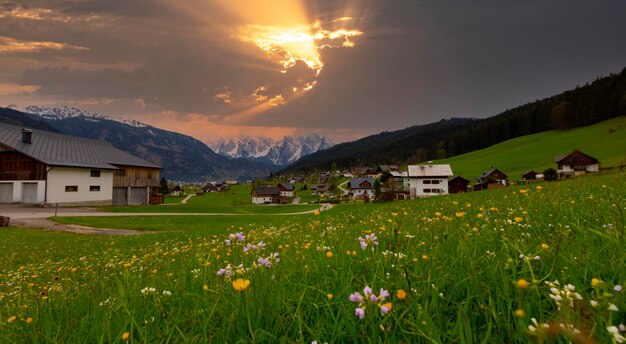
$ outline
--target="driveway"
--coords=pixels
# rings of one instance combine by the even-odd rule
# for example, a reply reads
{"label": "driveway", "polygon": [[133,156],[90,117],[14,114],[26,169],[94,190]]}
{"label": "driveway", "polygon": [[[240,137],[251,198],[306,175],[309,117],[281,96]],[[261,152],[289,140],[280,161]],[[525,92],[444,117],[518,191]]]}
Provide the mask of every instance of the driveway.
{"label": "driveway", "polygon": [[[65,207],[53,208],[34,206],[19,204],[2,204],[0,210],[0,216],[6,216],[10,217],[10,226],[14,226],[32,228],[38,228],[49,230],[86,234],[115,235],[134,235],[148,233],[152,232],[126,229],[100,228],[67,224],[59,224],[47,218],[54,216],[72,217],[87,216],[101,216],[105,217],[120,216],[285,216],[294,215],[311,214],[319,209],[293,213],[263,214],[244,214],[222,213],[170,213],[166,212],[160,213],[120,213],[102,212],[92,207]],[[325,211],[333,208],[332,204],[323,204],[320,210]]]}

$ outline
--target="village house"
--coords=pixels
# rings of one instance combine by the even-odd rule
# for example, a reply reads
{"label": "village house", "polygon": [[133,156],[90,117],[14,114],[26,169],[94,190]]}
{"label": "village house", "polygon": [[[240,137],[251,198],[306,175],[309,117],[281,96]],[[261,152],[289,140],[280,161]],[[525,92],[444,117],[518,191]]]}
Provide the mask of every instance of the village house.
{"label": "village house", "polygon": [[534,180],[538,179],[538,173],[535,173],[537,172],[530,170],[532,171],[528,171],[523,174],[522,177],[523,180]]}
{"label": "village house", "polygon": [[375,199],[374,184],[374,179],[369,177],[359,177],[351,179],[348,185],[350,192],[351,198],[356,199]]}
{"label": "village house", "polygon": [[600,167],[600,163],[597,159],[575,149],[573,152],[565,156],[557,156],[554,161],[557,165],[557,171],[559,178],[568,177],[573,175],[576,176],[592,172],[598,172]]}
{"label": "village house", "polygon": [[450,164],[422,164],[418,165],[408,165],[408,175],[410,186],[410,195],[412,199],[416,198],[443,195],[448,194],[448,177],[453,176],[452,170]]}
{"label": "village house", "polygon": [[310,188],[311,194],[312,195],[320,195],[329,196],[330,194],[330,188],[328,184],[312,184]]}
{"label": "village house", "polygon": [[180,185],[176,185],[176,186],[171,189],[173,190],[170,190],[170,195],[173,196],[177,197],[182,195],[183,193],[183,189]]}
{"label": "village house", "polygon": [[407,171],[392,170],[384,172],[381,181],[381,192],[383,193],[383,197],[387,200],[402,200],[408,198],[409,194],[410,184]]}
{"label": "village house", "polygon": [[278,184],[277,186],[280,192],[280,195],[286,197],[294,197],[294,184],[290,183],[280,183],[282,184]]}
{"label": "village house", "polygon": [[468,191],[468,186],[470,182],[470,181],[460,176],[456,176],[454,177],[448,181],[448,191],[450,194],[463,193]]}
{"label": "village house", "polygon": [[135,205],[162,202],[162,196],[158,194],[160,176],[160,167],[152,163],[120,150],[107,142],[81,138],[41,130],[27,129],[15,125],[3,124],[0,128],[0,203],[54,204],[65,205]]}
{"label": "village house", "polygon": [[286,196],[281,196],[279,188],[276,186],[255,186],[251,192],[252,196],[252,204],[286,204],[288,200]]}
{"label": "village house", "polygon": [[491,189],[508,186],[508,176],[502,172],[495,168],[491,167],[490,169],[486,171],[480,176],[477,179],[478,182],[474,185],[474,190],[477,191],[487,189]]}
{"label": "village house", "polygon": [[351,170],[351,175],[354,177],[366,177],[372,178],[378,175],[378,174],[374,168],[366,167],[353,167]]}
{"label": "village house", "polygon": [[400,170],[398,166],[396,165],[379,165],[376,170],[376,173],[380,175],[381,175],[385,172],[399,171]]}

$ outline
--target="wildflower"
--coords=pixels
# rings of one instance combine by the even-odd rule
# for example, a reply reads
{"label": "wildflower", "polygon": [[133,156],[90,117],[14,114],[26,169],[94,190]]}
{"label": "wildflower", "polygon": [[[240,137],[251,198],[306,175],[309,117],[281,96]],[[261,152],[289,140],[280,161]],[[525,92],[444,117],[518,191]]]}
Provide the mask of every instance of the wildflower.
{"label": "wildflower", "polygon": [[519,279],[516,283],[517,287],[521,289],[528,289],[530,284],[529,283],[529,282],[524,279]]}
{"label": "wildflower", "polygon": [[459,218],[464,216],[466,214],[463,212],[457,212],[455,213],[456,217],[460,217]]}
{"label": "wildflower", "polygon": [[239,279],[234,280],[232,283],[234,290],[240,292],[245,290],[249,286],[250,282],[249,280]]}
{"label": "wildflower", "polygon": [[593,308],[597,308],[598,302],[594,300],[590,300],[590,303]]}
{"label": "wildflower", "polygon": [[208,285],[204,284],[202,288],[204,291],[209,291],[209,289]]}
{"label": "wildflower", "polygon": [[363,301],[362,297],[359,292],[354,292],[356,293],[351,294],[349,298],[350,301],[355,302],[362,303]]}
{"label": "wildflower", "polygon": [[129,332],[125,332],[121,335],[123,336],[121,337],[123,341],[125,341],[129,340],[130,334]]}
{"label": "wildflower", "polygon": [[422,259],[425,260],[429,259],[428,258],[428,255],[424,254],[423,256],[422,254]]}
{"label": "wildflower", "polygon": [[7,323],[9,323],[9,324],[14,322],[17,318],[16,316],[12,316],[7,319]]}
{"label": "wildflower", "polygon": [[331,258],[333,257],[333,253],[331,251],[327,251],[329,252],[326,252],[326,256],[327,258]]}
{"label": "wildflower", "polygon": [[331,300],[333,298],[333,294],[329,293],[327,295],[328,300]]}
{"label": "wildflower", "polygon": [[544,188],[542,186],[538,185],[537,187],[536,185],[536,190],[541,190]]}
{"label": "wildflower", "polygon": [[542,243],[541,246],[542,249],[548,249],[549,247],[549,245],[545,243]]}
{"label": "wildflower", "polygon": [[608,309],[609,311],[618,312],[619,310],[616,305],[611,303],[610,305],[609,303]]}
{"label": "wildflower", "polygon": [[592,287],[598,287],[601,283],[602,285],[602,280],[601,280],[597,278],[592,278],[591,283]]}
{"label": "wildflower", "polygon": [[320,211],[318,210],[317,209],[314,213],[315,217],[316,216],[320,215]]}
{"label": "wildflower", "polygon": [[169,291],[165,290],[162,292],[163,296],[170,296],[173,294]]}
{"label": "wildflower", "polygon": [[33,322],[33,318],[31,317],[30,317],[26,319],[26,323],[30,324],[31,323]]}
{"label": "wildflower", "polygon": [[516,317],[522,318],[525,317],[526,314],[524,310],[522,309],[517,309],[514,313]]}
{"label": "wildflower", "polygon": [[526,189],[521,189],[519,190],[520,194],[525,194],[529,191]]}
{"label": "wildflower", "polygon": [[380,306],[381,312],[383,316],[392,310],[392,303],[388,302]]}
{"label": "wildflower", "polygon": [[477,233],[478,232],[478,228],[477,227],[473,227],[472,230],[472,232]]}
{"label": "wildflower", "polygon": [[355,315],[359,317],[359,319],[363,319],[365,315],[365,310],[362,308],[356,308],[355,311]]}
{"label": "wildflower", "polygon": [[622,286],[620,285],[615,285],[613,289],[615,290],[613,291],[620,292],[622,291]]}
{"label": "wildflower", "polygon": [[351,253],[350,249],[349,251],[348,249],[346,252],[347,255],[350,255]]}
{"label": "wildflower", "polygon": [[75,267],[74,266],[71,270],[72,273],[73,271],[73,273],[77,271],[78,269]]}
{"label": "wildflower", "polygon": [[398,213],[391,212],[393,213],[390,214],[394,217],[398,216]]}
{"label": "wildflower", "polygon": [[441,213],[439,212],[435,212],[435,214],[437,217],[441,216]]}
{"label": "wildflower", "polygon": [[397,291],[397,298],[402,300],[406,298],[406,292],[403,290],[401,289]]}
{"label": "wildflower", "polygon": [[146,287],[140,290],[141,294],[147,295],[148,294],[152,294],[156,292],[156,288],[150,287]]}
{"label": "wildflower", "polygon": [[378,239],[374,233],[373,233],[365,235],[367,236],[364,237],[366,238],[358,237],[360,244],[361,249],[364,250],[368,247],[371,247],[373,253],[375,249],[374,246],[378,246]]}
{"label": "wildflower", "polygon": [[514,220],[515,222],[520,223],[524,220],[523,219],[522,217],[515,217]]}
{"label": "wildflower", "polygon": [[[608,328],[607,326],[607,331],[612,334],[615,341],[615,342],[620,343],[622,343],[626,341],[626,337],[625,337],[619,333],[620,329],[619,329],[615,326],[609,326]],[[622,325],[620,325],[620,328],[624,326]]]}

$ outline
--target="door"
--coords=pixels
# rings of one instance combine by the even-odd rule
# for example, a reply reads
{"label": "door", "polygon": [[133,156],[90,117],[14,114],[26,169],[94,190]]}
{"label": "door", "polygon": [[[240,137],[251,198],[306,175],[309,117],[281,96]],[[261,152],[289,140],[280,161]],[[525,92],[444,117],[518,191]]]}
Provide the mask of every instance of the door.
{"label": "door", "polygon": [[10,182],[11,183],[0,183],[0,203],[12,203],[13,201],[13,187],[14,183]]}
{"label": "door", "polygon": [[113,195],[112,204],[115,205],[126,205],[128,204],[127,197],[127,188],[123,187],[115,187],[117,188],[113,188]]}
{"label": "door", "polygon": [[21,202],[27,204],[33,204],[37,203],[37,199],[38,183],[23,183],[22,186],[22,198]]}

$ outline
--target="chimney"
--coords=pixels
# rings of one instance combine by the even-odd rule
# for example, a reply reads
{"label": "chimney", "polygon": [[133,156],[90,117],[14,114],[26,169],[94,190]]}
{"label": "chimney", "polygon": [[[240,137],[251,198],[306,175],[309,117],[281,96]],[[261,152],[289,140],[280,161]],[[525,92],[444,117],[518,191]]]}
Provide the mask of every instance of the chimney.
{"label": "chimney", "polygon": [[28,129],[24,129],[23,127],[22,132],[22,142],[28,144],[32,143],[32,131]]}

